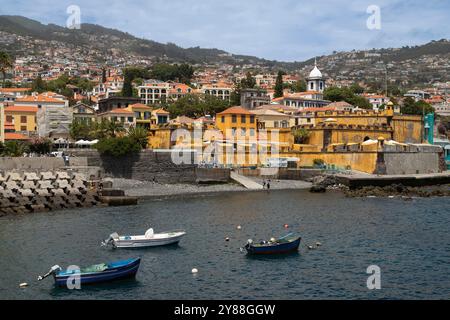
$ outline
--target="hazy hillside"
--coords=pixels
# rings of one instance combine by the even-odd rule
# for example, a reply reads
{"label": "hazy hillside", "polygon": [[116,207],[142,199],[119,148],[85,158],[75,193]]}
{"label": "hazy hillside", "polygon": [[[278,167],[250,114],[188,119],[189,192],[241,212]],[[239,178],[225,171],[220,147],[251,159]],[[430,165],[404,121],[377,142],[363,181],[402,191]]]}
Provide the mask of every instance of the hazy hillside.
{"label": "hazy hillside", "polygon": [[[94,61],[107,56],[113,61],[128,62],[131,55],[170,62],[181,62],[222,65],[227,64],[238,66],[248,65],[254,68],[262,67],[274,70],[282,69],[299,73],[305,76],[309,73],[314,62],[314,58],[301,62],[281,62],[265,60],[255,57],[234,55],[218,49],[190,48],[183,48],[171,43],[163,44],[150,40],[138,38],[128,33],[92,24],[83,24],[79,30],[72,30],[52,24],[47,25],[21,16],[0,16],[0,44],[9,51],[22,56],[32,53],[36,55],[44,48],[65,46],[74,50],[81,59]],[[362,50],[358,51],[338,52],[325,56],[318,57],[318,64],[325,76],[331,79],[345,83],[350,82],[380,83],[384,81],[387,69],[390,82],[403,86],[432,83],[438,81],[450,81],[450,41],[443,39],[423,45],[399,48]]]}

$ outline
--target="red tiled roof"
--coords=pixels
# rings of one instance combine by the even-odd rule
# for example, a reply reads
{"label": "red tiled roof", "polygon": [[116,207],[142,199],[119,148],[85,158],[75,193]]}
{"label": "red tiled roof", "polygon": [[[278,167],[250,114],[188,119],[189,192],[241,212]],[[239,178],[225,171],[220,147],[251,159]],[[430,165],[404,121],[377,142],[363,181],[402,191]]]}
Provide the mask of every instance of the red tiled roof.
{"label": "red tiled roof", "polygon": [[13,106],[9,106],[4,109],[5,113],[8,112],[23,112],[36,113],[38,110],[38,108],[33,106],[25,106],[15,105]]}
{"label": "red tiled roof", "polygon": [[252,113],[248,111],[249,110],[243,108],[239,106],[237,106],[229,108],[222,112],[217,115],[221,115],[234,114],[248,115],[252,115]]}
{"label": "red tiled roof", "polygon": [[130,114],[134,115],[134,113],[125,109],[117,108],[118,109],[114,109],[105,113],[109,114],[107,113],[112,114]]}
{"label": "red tiled roof", "polygon": [[31,90],[31,88],[0,88],[0,92],[26,92]]}

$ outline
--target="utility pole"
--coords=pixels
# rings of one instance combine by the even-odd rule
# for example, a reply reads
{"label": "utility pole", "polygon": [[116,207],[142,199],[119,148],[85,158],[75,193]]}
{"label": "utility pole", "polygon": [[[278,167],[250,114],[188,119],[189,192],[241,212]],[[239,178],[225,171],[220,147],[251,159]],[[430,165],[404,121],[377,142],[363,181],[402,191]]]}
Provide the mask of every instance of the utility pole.
{"label": "utility pole", "polygon": [[3,143],[4,143],[4,139],[5,139],[4,135],[5,123],[4,106],[2,101],[0,101],[0,142]]}

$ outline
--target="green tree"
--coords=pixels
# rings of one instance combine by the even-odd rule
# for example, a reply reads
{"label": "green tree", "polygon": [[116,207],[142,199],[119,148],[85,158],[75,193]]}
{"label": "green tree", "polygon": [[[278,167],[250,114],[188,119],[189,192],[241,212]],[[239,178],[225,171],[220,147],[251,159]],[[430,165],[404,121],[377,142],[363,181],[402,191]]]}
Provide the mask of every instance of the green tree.
{"label": "green tree", "polygon": [[50,140],[43,138],[35,138],[29,145],[29,151],[36,154],[45,155],[50,153],[52,149],[52,143]]}
{"label": "green tree", "polygon": [[104,66],[102,69],[102,83],[105,83],[107,80],[106,73],[106,69]]}
{"label": "green tree", "polygon": [[415,115],[421,115],[430,113],[435,112],[434,108],[429,104],[422,100],[416,102],[413,98],[409,97],[408,97],[404,99],[402,108],[401,109],[402,114]]}
{"label": "green tree", "polygon": [[295,129],[292,131],[293,137],[294,135],[294,140],[296,144],[305,144],[308,140],[310,136],[310,132],[307,129],[303,128],[298,128],[300,129]]}
{"label": "green tree", "polygon": [[33,92],[34,91],[40,93],[41,93],[47,90],[47,86],[46,84],[42,79],[40,75],[38,75],[36,79],[33,81],[31,87]]}
{"label": "green tree", "polygon": [[22,157],[25,152],[26,154],[29,150],[28,145],[27,143],[13,140],[9,140],[11,141],[6,141],[4,145],[4,154],[5,156],[14,157]]}
{"label": "green tree", "polygon": [[128,137],[129,137],[136,142],[141,146],[141,148],[145,149],[147,148],[148,140],[148,131],[146,128],[139,126],[135,127],[131,127],[128,131]]}
{"label": "green tree", "polygon": [[350,86],[350,90],[355,94],[360,94],[364,93],[364,88],[359,85],[360,84],[355,83]]}
{"label": "green tree", "polygon": [[124,81],[122,90],[121,95],[124,97],[132,97],[133,95],[133,89],[132,82],[133,80],[131,74],[127,73],[125,73],[124,77]]}
{"label": "green tree", "polygon": [[295,92],[305,92],[307,89],[307,85],[305,80],[301,79],[300,79],[292,86],[292,90]]}
{"label": "green tree", "polygon": [[90,138],[91,128],[90,126],[83,121],[82,121],[78,119],[74,119],[69,128],[69,133],[72,139],[77,140],[86,139],[86,140]]}
{"label": "green tree", "polygon": [[125,137],[109,138],[102,139],[94,146],[101,154],[111,156],[118,157],[122,157],[127,155],[134,154],[138,153],[141,149],[141,145],[130,137],[126,136]]}
{"label": "green tree", "polygon": [[165,81],[177,81],[182,83],[189,84],[194,74],[194,69],[191,65],[187,64],[182,64],[180,65],[176,64],[172,64],[160,63],[154,65],[150,73],[151,77],[158,80]]}
{"label": "green tree", "polygon": [[0,72],[2,73],[3,81],[3,87],[5,86],[6,78],[6,72],[11,69],[13,68],[14,64],[12,59],[10,55],[7,53],[3,51],[0,51]]}
{"label": "green tree", "polygon": [[247,78],[242,79],[241,84],[241,88],[244,89],[252,89],[256,87],[256,81],[254,77],[252,76],[251,72],[247,72],[246,77]]}
{"label": "green tree", "polygon": [[226,109],[230,105],[229,102],[220,99],[214,96],[208,95],[199,95],[189,94],[168,105],[167,108],[173,118],[183,115],[190,117],[197,118],[206,115],[214,115]]}
{"label": "green tree", "polygon": [[349,88],[330,87],[325,89],[324,94],[324,99],[334,102],[344,101],[356,107],[359,107],[365,109],[372,109],[372,106],[366,98],[357,95]]}
{"label": "green tree", "polygon": [[275,88],[274,98],[278,98],[283,97],[283,72],[279,70],[276,81]]}

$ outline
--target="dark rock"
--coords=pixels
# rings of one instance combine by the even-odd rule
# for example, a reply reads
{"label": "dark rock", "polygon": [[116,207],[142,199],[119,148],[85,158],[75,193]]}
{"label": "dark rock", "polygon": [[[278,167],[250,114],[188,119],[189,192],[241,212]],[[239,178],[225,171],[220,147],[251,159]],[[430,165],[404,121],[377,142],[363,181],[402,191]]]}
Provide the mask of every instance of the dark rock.
{"label": "dark rock", "polygon": [[310,188],[310,192],[313,193],[324,193],[328,190],[327,189],[325,186],[321,185],[314,185]]}

